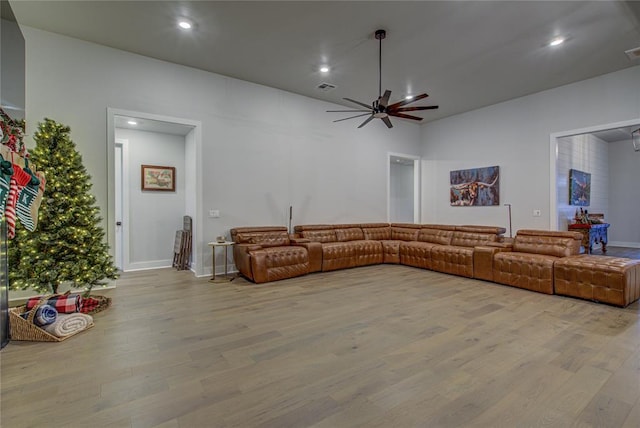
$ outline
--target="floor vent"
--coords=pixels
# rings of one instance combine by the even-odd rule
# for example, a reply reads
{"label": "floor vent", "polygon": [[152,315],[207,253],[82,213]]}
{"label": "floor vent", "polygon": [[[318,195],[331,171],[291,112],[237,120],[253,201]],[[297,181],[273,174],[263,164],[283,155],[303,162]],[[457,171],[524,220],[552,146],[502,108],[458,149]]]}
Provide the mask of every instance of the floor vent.
{"label": "floor vent", "polygon": [[625,51],[625,53],[628,57],[631,60],[635,60],[640,59],[640,47],[639,47]]}
{"label": "floor vent", "polygon": [[328,92],[336,88],[336,86],[332,84],[324,82],[321,82],[316,88],[325,92]]}

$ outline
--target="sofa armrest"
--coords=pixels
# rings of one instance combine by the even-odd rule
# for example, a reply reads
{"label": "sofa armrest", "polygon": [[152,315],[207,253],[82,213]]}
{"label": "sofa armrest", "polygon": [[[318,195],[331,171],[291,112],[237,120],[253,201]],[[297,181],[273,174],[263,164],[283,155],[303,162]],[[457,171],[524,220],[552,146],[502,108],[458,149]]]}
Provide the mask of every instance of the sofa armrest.
{"label": "sofa armrest", "polygon": [[495,254],[504,251],[511,251],[511,245],[490,245],[493,244],[500,244],[498,243],[489,243],[486,245],[474,247],[473,258],[473,278],[492,281],[494,277],[493,272],[493,259]]}
{"label": "sofa armrest", "polygon": [[306,238],[302,238],[292,237],[290,239],[290,243],[293,245],[301,244],[303,243],[307,243],[311,242],[310,239]]}
{"label": "sofa armrest", "polygon": [[244,276],[253,280],[254,279],[251,267],[251,258],[250,251],[260,250],[262,246],[254,244],[236,244],[233,249],[234,263],[237,270]]}
{"label": "sofa armrest", "polygon": [[292,245],[296,246],[300,246],[306,248],[309,256],[309,272],[318,272],[322,270],[323,253],[322,248],[322,244],[318,242],[311,242],[309,239],[300,238],[291,241]]}
{"label": "sofa armrest", "polygon": [[511,242],[489,242],[491,243],[486,243],[481,246],[486,247],[490,247],[499,249],[501,251],[512,251],[513,247],[513,243]]}

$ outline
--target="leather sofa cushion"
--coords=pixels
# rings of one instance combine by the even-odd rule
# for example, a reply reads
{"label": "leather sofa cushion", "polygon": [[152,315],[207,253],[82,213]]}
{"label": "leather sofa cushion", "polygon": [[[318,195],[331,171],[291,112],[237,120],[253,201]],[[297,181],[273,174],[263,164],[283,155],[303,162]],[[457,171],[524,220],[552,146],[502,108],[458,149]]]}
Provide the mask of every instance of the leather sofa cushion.
{"label": "leather sofa cushion", "polygon": [[234,238],[236,243],[243,244],[250,244],[259,245],[263,247],[271,247],[286,246],[290,245],[290,241],[289,236],[286,230],[282,231],[258,231],[236,232]]}
{"label": "leather sofa cushion", "polygon": [[384,227],[368,228],[362,228],[364,235],[364,239],[371,240],[391,240],[391,228],[388,226]]}
{"label": "leather sofa cushion", "polygon": [[493,277],[494,282],[548,294],[554,294],[554,278],[553,274],[554,264],[559,258],[552,256],[539,254],[535,254],[512,252],[499,252],[494,255],[493,268]]}
{"label": "leather sofa cushion", "polygon": [[495,242],[498,240],[498,236],[496,234],[484,233],[471,232],[455,231],[452,236],[451,243],[452,246],[469,247],[481,246],[491,242]]}
{"label": "leather sofa cushion", "polygon": [[442,245],[436,245],[431,248],[430,254],[431,258],[431,269],[436,271],[473,278],[473,259],[474,249],[470,247]]}
{"label": "leather sofa cushion", "polygon": [[276,248],[272,247],[250,252],[253,275],[253,280],[257,283],[269,282],[298,276],[306,274],[310,272],[308,254],[306,248],[294,246]]}
{"label": "leather sofa cushion", "polygon": [[330,242],[336,242],[337,240],[335,231],[332,229],[324,229],[320,230],[304,230],[299,233],[304,238],[306,238],[313,242],[327,243]]}
{"label": "leather sofa cushion", "polygon": [[554,269],[555,290],[556,294],[564,295],[602,302],[624,307],[640,298],[640,260],[596,255],[580,255],[563,258],[555,262]]}
{"label": "leather sofa cushion", "polygon": [[323,244],[322,248],[323,256],[323,263],[322,270],[327,271],[375,264],[379,264],[383,262],[383,249],[381,241],[364,240],[359,241],[337,242]]}
{"label": "leather sofa cushion", "polygon": [[400,263],[404,265],[422,268],[425,269],[431,269],[432,264],[431,261],[431,249],[439,244],[415,241],[400,242]]}
{"label": "leather sofa cushion", "polygon": [[425,242],[433,243],[443,245],[450,245],[453,234],[453,231],[428,228],[424,228],[419,231],[418,237],[418,241]]}
{"label": "leather sofa cushion", "polygon": [[337,241],[342,242],[361,240],[365,239],[362,229],[358,227],[357,228],[353,227],[355,228],[337,229],[335,231]]}
{"label": "leather sofa cushion", "polygon": [[417,240],[420,229],[416,228],[406,228],[402,227],[392,226],[391,229],[391,240],[411,241],[415,241]]}
{"label": "leather sofa cushion", "polygon": [[557,257],[565,257],[579,254],[581,242],[581,237],[580,233],[568,232],[542,231],[521,230],[517,233],[513,243],[513,251],[515,252],[539,254]]}

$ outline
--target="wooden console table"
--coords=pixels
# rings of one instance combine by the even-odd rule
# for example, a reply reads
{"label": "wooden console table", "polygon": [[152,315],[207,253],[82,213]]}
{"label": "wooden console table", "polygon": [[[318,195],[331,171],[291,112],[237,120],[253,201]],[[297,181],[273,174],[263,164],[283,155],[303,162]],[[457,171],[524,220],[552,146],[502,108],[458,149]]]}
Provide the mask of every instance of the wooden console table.
{"label": "wooden console table", "polygon": [[585,248],[585,252],[588,254],[592,253],[593,245],[599,243],[602,245],[602,252],[606,254],[607,235],[607,231],[610,225],[609,223],[593,224],[581,224],[570,224],[568,227],[569,231],[575,231],[583,234],[582,246]]}

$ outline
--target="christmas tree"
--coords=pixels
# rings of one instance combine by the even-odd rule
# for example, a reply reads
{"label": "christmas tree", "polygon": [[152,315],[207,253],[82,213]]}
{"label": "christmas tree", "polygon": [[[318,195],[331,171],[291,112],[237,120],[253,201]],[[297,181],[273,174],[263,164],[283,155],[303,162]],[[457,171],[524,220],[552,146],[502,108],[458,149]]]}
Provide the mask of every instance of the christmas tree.
{"label": "christmas tree", "polygon": [[9,245],[10,285],[12,289],[32,288],[40,292],[57,292],[62,283],[68,283],[75,288],[85,286],[90,290],[94,285],[103,285],[102,280],[117,278],[117,271],[108,252],[108,247],[104,242],[105,231],[99,226],[101,220],[95,198],[90,192],[91,188],[90,177],[82,163],[82,159],[69,135],[71,129],[50,119],[40,123],[34,137],[37,146],[31,152],[31,160],[46,176],[46,189],[38,217],[37,229],[31,233],[18,223],[16,227],[16,237]]}

